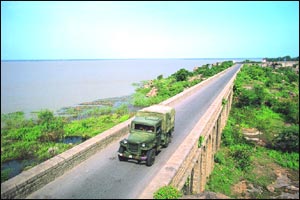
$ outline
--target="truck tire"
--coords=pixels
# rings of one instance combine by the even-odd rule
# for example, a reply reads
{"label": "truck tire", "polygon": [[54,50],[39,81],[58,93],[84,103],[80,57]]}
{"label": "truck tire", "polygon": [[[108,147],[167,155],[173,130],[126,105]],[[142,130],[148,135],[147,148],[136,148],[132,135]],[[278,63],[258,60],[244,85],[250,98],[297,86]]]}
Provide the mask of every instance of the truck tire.
{"label": "truck tire", "polygon": [[119,154],[118,157],[119,161],[127,161],[128,159],[128,158],[120,156]]}
{"label": "truck tire", "polygon": [[146,165],[148,166],[152,166],[155,160],[155,151],[156,150],[152,149],[147,152],[147,156]]}
{"label": "truck tire", "polygon": [[[119,154],[118,157],[119,161],[127,161],[128,159],[128,158],[120,156]],[[120,146],[118,152],[120,153],[124,153],[125,149],[123,146]]]}
{"label": "truck tire", "polygon": [[171,141],[171,135],[167,135],[167,139],[165,140],[167,140],[163,146],[165,148],[167,148],[169,144]]}

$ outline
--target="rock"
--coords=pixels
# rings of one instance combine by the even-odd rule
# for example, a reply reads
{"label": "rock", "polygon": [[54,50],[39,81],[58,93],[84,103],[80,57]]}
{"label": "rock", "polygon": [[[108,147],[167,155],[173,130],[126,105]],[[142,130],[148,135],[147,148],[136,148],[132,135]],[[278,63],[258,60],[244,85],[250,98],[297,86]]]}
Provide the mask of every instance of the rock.
{"label": "rock", "polygon": [[256,143],[261,146],[266,146],[266,143],[264,141],[260,140]]}
{"label": "rock", "polygon": [[292,185],[290,186],[288,186],[287,189],[295,191],[299,191],[299,188],[296,187]]}
{"label": "rock", "polygon": [[153,80],[150,80],[146,85],[145,83],[144,88],[151,88],[153,85]]}
{"label": "rock", "polygon": [[262,133],[256,129],[254,128],[243,128],[242,131],[244,135],[251,136],[261,135]]}
{"label": "rock", "polygon": [[268,185],[267,187],[268,191],[273,192],[275,191],[275,189],[272,185]]}
{"label": "rock", "polygon": [[275,189],[276,188],[286,187],[290,185],[291,181],[287,176],[286,174],[280,174],[280,175],[277,179],[274,185]]}
{"label": "rock", "polygon": [[247,182],[244,180],[232,186],[232,191],[237,194],[243,194],[244,192],[244,195],[247,191]]}
{"label": "rock", "polygon": [[257,193],[261,194],[263,191],[261,187],[259,185],[258,188],[256,188],[252,185],[254,184],[250,184],[248,185],[250,189],[247,189],[248,192],[253,193]]}
{"label": "rock", "polygon": [[293,194],[282,192],[281,195],[280,195],[274,198],[277,199],[299,199],[299,193],[298,192],[294,194]]}
{"label": "rock", "polygon": [[57,153],[58,149],[58,147],[51,147],[48,149],[48,153],[52,155],[55,155]]}
{"label": "rock", "polygon": [[152,97],[157,95],[157,93],[158,89],[154,87],[149,91],[150,92],[145,95],[148,97]]}
{"label": "rock", "polygon": [[202,77],[201,73],[200,75],[198,75],[191,77],[188,78],[188,81],[191,82],[195,80],[197,80],[201,79],[201,75]]}
{"label": "rock", "polygon": [[257,141],[258,143],[259,139],[260,138],[253,138],[245,137],[246,140]]}

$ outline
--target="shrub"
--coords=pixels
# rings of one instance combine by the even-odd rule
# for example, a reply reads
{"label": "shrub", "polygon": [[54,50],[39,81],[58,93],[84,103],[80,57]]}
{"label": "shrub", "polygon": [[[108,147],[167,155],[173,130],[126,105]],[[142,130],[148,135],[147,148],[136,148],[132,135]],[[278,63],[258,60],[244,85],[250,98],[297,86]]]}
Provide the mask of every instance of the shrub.
{"label": "shrub", "polygon": [[244,141],[245,140],[239,127],[235,126],[235,122],[230,116],[229,118],[226,125],[223,130],[222,137],[222,141],[221,139],[222,144],[226,146],[230,146],[236,144],[237,144]]}
{"label": "shrub", "polygon": [[279,149],[285,152],[285,151],[290,152],[298,152],[299,150],[299,126],[294,125],[289,127],[288,127],[281,132],[274,140],[274,145],[275,149]]}
{"label": "shrub", "polygon": [[38,113],[38,117],[39,123],[43,124],[48,123],[50,123],[51,120],[55,118],[54,117],[53,112],[52,112],[48,110],[43,110]]}
{"label": "shrub", "polygon": [[192,73],[187,70],[182,68],[182,69],[179,70],[175,73],[171,75],[175,77],[177,81],[186,81],[188,76]]}
{"label": "shrub", "polygon": [[214,161],[217,163],[221,164],[225,164],[225,158],[226,160],[225,153],[221,151],[218,151],[214,156]]}
{"label": "shrub", "polygon": [[239,145],[231,146],[230,149],[230,154],[236,162],[236,167],[244,171],[246,171],[250,169],[251,164],[251,160],[252,150],[250,146],[241,144],[243,145]]}
{"label": "shrub", "polygon": [[163,79],[163,75],[160,75],[156,78],[159,80]]}
{"label": "shrub", "polygon": [[200,148],[204,140],[204,137],[202,136],[200,136],[198,140],[198,148]]}
{"label": "shrub", "polygon": [[183,194],[174,187],[172,186],[164,186],[160,188],[154,193],[154,199],[178,199],[178,198],[183,196]]}

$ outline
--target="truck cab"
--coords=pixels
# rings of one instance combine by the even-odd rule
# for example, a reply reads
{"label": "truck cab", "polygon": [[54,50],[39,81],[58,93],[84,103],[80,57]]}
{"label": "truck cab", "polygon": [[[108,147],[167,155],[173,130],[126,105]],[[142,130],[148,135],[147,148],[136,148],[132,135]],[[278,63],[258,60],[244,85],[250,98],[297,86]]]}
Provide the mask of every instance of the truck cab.
{"label": "truck cab", "polygon": [[[132,120],[130,128],[130,134],[128,138],[120,141],[120,146],[118,152],[118,156],[120,161],[126,161],[130,159],[138,160],[138,162],[142,161],[146,161],[146,166],[151,166],[154,162],[156,153],[163,147],[167,147],[171,140],[171,134],[175,126],[167,128],[167,120],[171,125],[171,113],[160,113],[163,111],[155,112],[154,106],[144,109],[138,112],[135,118]],[[175,114],[174,108],[169,108],[168,111],[174,111],[173,113]],[[174,124],[174,117],[173,119],[173,126]]]}

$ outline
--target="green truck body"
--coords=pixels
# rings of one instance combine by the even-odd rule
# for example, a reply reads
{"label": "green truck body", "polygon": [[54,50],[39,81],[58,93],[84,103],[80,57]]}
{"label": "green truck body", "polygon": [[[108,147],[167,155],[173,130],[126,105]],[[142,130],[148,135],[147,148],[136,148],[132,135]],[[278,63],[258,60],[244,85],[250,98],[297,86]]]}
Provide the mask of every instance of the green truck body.
{"label": "green truck body", "polygon": [[171,107],[162,105],[154,105],[138,111],[135,117],[132,121],[131,124],[129,137],[120,141],[120,146],[118,152],[118,156],[120,161],[126,161],[129,159],[133,159],[139,161],[146,161],[146,165],[150,166],[154,163],[156,154],[163,147],[167,147],[171,140],[173,130],[174,132],[175,116],[175,109]]}

